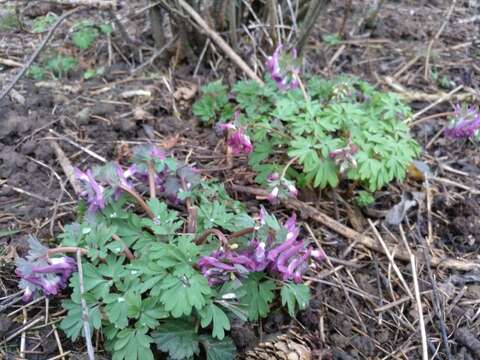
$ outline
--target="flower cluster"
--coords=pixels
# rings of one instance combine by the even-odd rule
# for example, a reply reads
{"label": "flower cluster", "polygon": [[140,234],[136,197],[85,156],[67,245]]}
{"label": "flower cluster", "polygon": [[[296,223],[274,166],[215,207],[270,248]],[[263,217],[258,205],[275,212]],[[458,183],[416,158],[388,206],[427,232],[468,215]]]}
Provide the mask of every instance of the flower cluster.
{"label": "flower cluster", "polygon": [[39,243],[34,237],[29,238],[30,250],[26,258],[18,258],[16,261],[16,273],[21,279],[19,285],[20,288],[24,289],[23,301],[30,302],[36,293],[40,291],[44,295],[56,295],[62,289],[66,287],[68,279],[76,268],[75,260],[67,256],[51,258],[48,255],[48,249]]}
{"label": "flower cluster", "polygon": [[103,209],[112,196],[115,201],[124,191],[135,192],[135,184],[149,185],[149,172],[153,171],[154,184],[160,193],[172,202],[176,203],[180,201],[178,195],[181,190],[188,190],[200,182],[200,176],[197,170],[168,157],[163,150],[153,145],[144,145],[133,148],[133,164],[124,170],[117,162],[110,162],[101,167],[84,171],[75,168],[75,175],[81,188],[80,196],[86,200],[90,214]]}
{"label": "flower cluster", "polygon": [[295,186],[293,182],[282,177],[278,173],[274,173],[270,174],[267,178],[269,189],[268,201],[272,203],[276,203],[279,198],[296,198],[298,195],[298,190]]}
{"label": "flower cluster", "polygon": [[282,53],[283,44],[279,44],[272,55],[267,58],[266,65],[268,71],[280,90],[286,90],[298,88],[299,84],[298,76],[300,72],[300,68],[297,63],[297,50],[293,48],[291,58],[283,54]]}
{"label": "flower cluster", "polygon": [[[202,273],[208,280],[211,285],[221,284],[234,278],[242,278],[252,272],[267,270],[272,275],[278,277],[284,281],[292,280],[296,283],[301,283],[303,274],[309,267],[311,257],[319,262],[326,257],[322,249],[314,250],[306,244],[304,240],[299,239],[300,231],[296,224],[296,217],[294,213],[283,225],[282,230],[286,232],[284,241],[278,241],[274,233],[270,231],[265,242],[254,239],[250,241],[246,249],[238,251],[225,244],[218,250],[200,259],[198,265]],[[267,215],[262,207],[260,218],[262,226],[266,226],[265,219]]]}
{"label": "flower cluster", "polygon": [[248,135],[245,132],[244,128],[235,124],[238,122],[239,113],[237,112],[235,115],[235,121],[230,123],[222,123],[217,125],[217,131],[221,134],[227,131],[227,139],[226,143],[233,155],[250,154],[253,150],[253,146]]}
{"label": "flower cluster", "polygon": [[477,107],[472,106],[468,107],[457,104],[454,108],[454,112],[453,125],[445,129],[445,135],[451,138],[456,139],[464,139],[472,137],[478,134],[480,127],[480,113]]}
{"label": "flower cluster", "polygon": [[340,166],[340,173],[344,174],[343,173],[350,168],[354,168],[358,166],[357,165],[354,155],[358,152],[358,147],[354,144],[349,141],[346,147],[334,150],[329,153],[329,157],[335,162],[335,164]]}

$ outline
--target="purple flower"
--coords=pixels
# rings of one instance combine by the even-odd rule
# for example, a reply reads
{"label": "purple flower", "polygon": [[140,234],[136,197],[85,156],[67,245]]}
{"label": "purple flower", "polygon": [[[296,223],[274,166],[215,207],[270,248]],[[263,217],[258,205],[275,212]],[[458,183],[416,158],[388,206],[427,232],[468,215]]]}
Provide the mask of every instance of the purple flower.
{"label": "purple flower", "polygon": [[76,263],[74,259],[66,256],[53,258],[49,258],[45,251],[39,251],[40,247],[44,247],[33,237],[29,239],[30,248],[27,258],[16,258],[16,274],[20,278],[19,287],[24,289],[23,300],[26,302],[30,301],[37,292],[41,292],[45,295],[54,295],[58,294],[60,290],[66,287],[68,279],[76,268]]}
{"label": "purple flower", "polygon": [[252,271],[255,271],[256,267],[256,262],[244,254],[240,254],[229,249],[221,249],[216,251],[215,251],[209,256],[203,256],[197,263],[202,273],[207,279],[210,285],[214,285],[223,283],[234,278],[240,278]]}
{"label": "purple flower", "polygon": [[230,149],[234,155],[247,154],[251,153],[253,150],[253,146],[248,135],[246,135],[243,128],[239,128],[234,131],[229,133],[227,140],[227,144]]}
{"label": "purple flower", "polygon": [[274,187],[269,194],[268,193],[267,200],[271,203],[276,203],[278,198],[279,193],[279,189],[278,187]]}
{"label": "purple flower", "polygon": [[293,182],[282,177],[276,172],[275,172],[268,175],[267,178],[270,188],[270,192],[267,197],[268,201],[274,204],[278,202],[278,198],[296,198],[298,195],[298,190],[295,186]]}
{"label": "purple flower", "polygon": [[343,173],[350,168],[356,168],[357,164],[356,159],[355,161],[354,155],[358,152],[358,148],[356,145],[349,142],[349,144],[345,147],[334,150],[329,153],[329,157],[334,161],[336,165],[340,165],[340,173]]}
{"label": "purple flower", "polygon": [[76,263],[74,259],[70,257],[65,256],[58,258],[49,258],[47,261],[49,265],[36,267],[32,267],[32,272],[37,273],[55,273],[60,275],[62,282],[66,284],[66,282],[72,273],[76,268]]}
{"label": "purple flower", "polygon": [[[282,243],[275,243],[275,238],[268,234],[266,242],[261,242],[253,238],[246,249],[238,251],[222,248],[214,252],[208,256],[204,256],[199,260],[198,265],[202,273],[208,280],[211,285],[221,284],[234,278],[241,278],[249,274],[248,273],[266,270],[273,275],[278,277],[284,281],[293,281],[297,283],[301,282],[303,274],[308,270],[311,259],[318,261],[325,259],[325,255],[322,249],[314,250],[305,244],[304,240],[299,239],[300,231],[296,224],[296,217],[294,213],[283,225],[287,233]],[[261,207],[260,214],[260,223],[265,226],[266,211]]]}
{"label": "purple flower", "polygon": [[99,184],[94,178],[91,170],[87,169],[85,173],[75,167],[74,172],[75,177],[80,181],[81,191],[79,195],[85,199],[89,205],[89,211],[94,212],[105,207],[104,187]]}
{"label": "purple flower", "polygon": [[455,112],[453,122],[453,126],[446,128],[444,132],[446,136],[455,139],[462,139],[469,138],[475,136],[480,128],[480,113],[477,108],[473,106],[467,107],[457,104],[454,108]]}
{"label": "purple flower", "polygon": [[297,53],[296,49],[292,49],[292,56],[288,59],[286,55],[282,55],[283,44],[279,44],[272,55],[267,58],[266,65],[268,71],[280,90],[286,90],[298,88],[299,84],[298,77],[300,70],[299,66],[296,64],[297,60]]}

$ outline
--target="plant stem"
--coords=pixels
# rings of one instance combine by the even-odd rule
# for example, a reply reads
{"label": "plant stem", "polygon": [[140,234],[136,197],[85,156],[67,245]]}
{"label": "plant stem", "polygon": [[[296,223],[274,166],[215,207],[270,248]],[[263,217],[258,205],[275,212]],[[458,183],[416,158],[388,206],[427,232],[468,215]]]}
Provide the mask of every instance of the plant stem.
{"label": "plant stem", "polygon": [[155,200],[156,196],[155,175],[155,170],[151,161],[149,161],[148,166],[148,174],[149,184],[150,198]]}
{"label": "plant stem", "polygon": [[135,259],[135,257],[129,248],[119,236],[113,233],[112,238],[120,243],[123,247],[124,252],[127,258],[131,261]]}
{"label": "plant stem", "polygon": [[80,296],[82,311],[82,319],[84,331],[84,335],[87,347],[87,351],[89,360],[94,360],[95,358],[94,351],[91,338],[91,331],[89,321],[89,317],[88,308],[86,302],[84,298],[84,292],[83,269],[82,265],[81,252],[77,250],[76,256],[77,260],[78,276],[79,280]]}
{"label": "plant stem", "polygon": [[207,229],[199,236],[192,241],[197,245],[202,244],[203,244],[209,235],[214,235],[218,238],[220,239],[224,246],[228,244],[228,240],[226,237],[220,230],[216,229]]}
{"label": "plant stem", "polygon": [[82,254],[87,254],[88,252],[88,250],[83,248],[77,247],[59,247],[55,248],[49,249],[48,248],[47,253],[48,256],[59,253],[75,253],[79,252]]}
{"label": "plant stem", "polygon": [[155,219],[155,216],[147,204],[138,192],[130,188],[122,186],[120,186],[120,188],[133,197],[151,219]]}
{"label": "plant stem", "polygon": [[290,160],[289,161],[286,165],[282,171],[280,178],[284,178],[288,169],[288,168],[299,158],[295,156],[296,157],[294,157]]}

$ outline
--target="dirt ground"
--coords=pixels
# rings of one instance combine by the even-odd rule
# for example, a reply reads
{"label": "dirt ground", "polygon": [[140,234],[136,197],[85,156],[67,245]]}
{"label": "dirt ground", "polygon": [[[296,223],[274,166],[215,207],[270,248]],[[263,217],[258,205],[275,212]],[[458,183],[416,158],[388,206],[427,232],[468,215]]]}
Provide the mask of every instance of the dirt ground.
{"label": "dirt ground", "polygon": [[[320,18],[305,53],[305,70],[330,77],[344,73],[356,75],[386,90],[398,92],[418,112],[461,85],[452,95],[423,113],[412,122],[412,131],[424,149],[419,161],[432,172],[427,186],[412,172],[404,183],[391,185],[377,194],[374,206],[364,212],[342,200],[343,189],[322,192],[315,203],[319,210],[355,230],[373,235],[367,219],[374,221],[381,237],[395,248],[403,246],[400,228],[386,226],[383,220],[387,209],[400,201],[402,194],[428,194],[405,217],[402,227],[410,247],[417,251],[416,266],[430,359],[480,359],[480,267],[463,272],[448,265],[430,266],[431,259],[447,257],[474,262],[480,260],[480,156],[478,144],[468,141],[453,141],[441,136],[454,103],[463,96],[480,104],[480,13],[475,13],[474,1],[457,1],[448,20],[447,15],[452,2],[443,0],[386,0],[373,26],[358,32],[356,14],[362,13],[363,2],[335,1]],[[38,81],[25,76],[16,84],[14,95],[0,101],[0,242],[2,246],[0,289],[0,335],[10,334],[21,326],[22,316],[8,316],[21,305],[4,306],[8,295],[17,291],[11,254],[24,252],[26,235],[35,234],[44,241],[53,243],[62,226],[74,218],[75,195],[65,177],[53,144],[57,143],[71,162],[77,166],[99,162],[88,150],[105,158],[118,158],[133,144],[148,141],[170,146],[178,157],[190,156],[199,168],[208,170],[223,167],[224,155],[217,147],[219,140],[212,129],[203,127],[191,113],[191,105],[198,96],[199,86],[220,76],[230,83],[243,74],[217,52],[197,64],[170,53],[166,61],[157,61],[132,75],[130,71],[151,58],[153,42],[143,13],[135,13],[144,3],[134,1],[122,10],[122,21],[129,35],[145,44],[129,54],[126,40],[113,32],[111,39],[101,38],[88,50],[80,51],[73,46],[67,34],[69,26],[81,18],[108,19],[102,12],[76,14],[62,24],[47,46],[79,58],[81,69],[105,66],[104,75],[87,81],[79,70],[62,79]],[[403,281],[413,290],[414,275],[409,261],[391,261],[383,254],[359,245],[314,222],[309,222],[310,227],[334,261],[308,276],[314,295],[309,308],[293,320],[282,314],[274,314],[261,325],[267,334],[282,333],[292,322],[300,327],[312,347],[314,358],[341,359],[422,359],[419,319],[416,303],[403,285]],[[0,29],[0,59],[23,64],[45,36],[16,28]],[[27,349],[41,343],[27,358],[48,359],[59,353],[55,333],[40,328],[27,335]],[[233,170],[208,172],[229,184],[252,185],[253,175],[243,160],[237,160]],[[241,326],[232,330],[239,351],[251,348],[259,342],[258,328]],[[26,22],[51,11],[61,13],[62,7],[45,4],[23,12]],[[0,87],[10,82],[20,66],[0,62]],[[21,339],[17,337],[2,344],[4,357],[14,359]],[[250,49],[245,44],[238,53],[255,69]],[[72,344],[59,334],[64,350],[79,350],[84,343]],[[322,41],[327,35],[342,32],[346,40],[337,42]],[[45,310],[45,303],[37,303],[29,308],[30,316]],[[246,194],[236,195],[254,206],[257,200]],[[58,304],[49,304],[51,314],[60,311]]]}

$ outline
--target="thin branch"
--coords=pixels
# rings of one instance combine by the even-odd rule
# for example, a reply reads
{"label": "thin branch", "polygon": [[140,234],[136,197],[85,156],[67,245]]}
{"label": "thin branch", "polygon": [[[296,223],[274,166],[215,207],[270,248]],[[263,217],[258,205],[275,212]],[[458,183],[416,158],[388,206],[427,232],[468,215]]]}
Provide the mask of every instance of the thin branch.
{"label": "thin branch", "polygon": [[301,28],[299,38],[296,47],[299,53],[302,54],[307,40],[311,33],[314,28],[316,21],[322,10],[326,8],[329,4],[331,0],[312,0],[306,17]]}
{"label": "thin branch", "polygon": [[203,244],[206,239],[211,235],[215,235],[223,244],[224,245],[228,244],[228,240],[226,237],[220,230],[216,229],[207,229],[199,236],[193,240],[193,242],[198,245]]}
{"label": "thin branch", "polygon": [[184,9],[187,14],[193,18],[193,19],[207,34],[225,53],[246,75],[260,84],[264,83],[249,66],[243,60],[223,39],[217,32],[213,30],[195,10],[187,3],[183,0],[177,0],[178,4]]}
{"label": "thin branch", "polygon": [[47,251],[47,255],[51,255],[61,253],[75,253],[79,252],[82,254],[87,254],[88,252],[88,250],[83,248],[75,247],[59,247],[55,248],[49,249]]}
{"label": "thin branch", "polygon": [[424,77],[427,81],[428,80],[430,71],[430,60],[431,50],[435,41],[438,39],[448,23],[452,14],[453,10],[455,7],[457,0],[453,0],[453,1],[445,17],[445,19],[443,23],[438,31],[429,43],[427,50],[425,62],[425,66]]}
{"label": "thin branch", "polygon": [[85,290],[84,291],[83,271],[81,253],[79,250],[76,254],[77,262],[78,274],[79,282],[80,294],[82,310],[82,319],[83,323],[84,335],[87,347],[87,351],[89,360],[95,360],[95,356],[91,338],[91,331],[89,321],[89,317],[88,308],[86,302],[84,298],[84,294]]}
{"label": "thin branch", "polygon": [[121,189],[133,197],[146,213],[151,219],[155,219],[155,215],[153,213],[150,208],[139,193],[132,189],[127,187],[120,186]]}
{"label": "thin branch", "polygon": [[123,248],[123,250],[127,258],[131,261],[135,259],[135,257],[127,245],[118,235],[114,234],[112,236],[113,239],[121,244]]}

